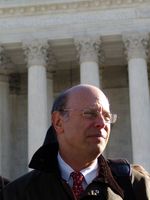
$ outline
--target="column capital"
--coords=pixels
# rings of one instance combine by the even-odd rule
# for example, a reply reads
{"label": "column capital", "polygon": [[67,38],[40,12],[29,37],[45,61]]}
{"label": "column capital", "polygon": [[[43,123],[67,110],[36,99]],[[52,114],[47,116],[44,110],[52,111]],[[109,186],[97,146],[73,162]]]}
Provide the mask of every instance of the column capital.
{"label": "column capital", "polygon": [[129,33],[123,34],[123,40],[125,48],[125,54],[127,55],[127,59],[129,60],[133,58],[140,58],[147,59],[148,53],[148,49],[149,37],[148,33],[143,33],[135,32],[133,33]]}
{"label": "column capital", "polygon": [[100,37],[92,37],[88,36],[90,37],[85,37],[75,38],[74,40],[74,44],[75,44],[78,55],[79,61],[80,59],[80,65],[83,62],[93,61],[97,63],[99,62],[100,51],[100,47],[101,43]]}
{"label": "column capital", "polygon": [[41,40],[36,39],[32,40],[28,41],[30,40],[23,42],[23,48],[25,56],[26,62],[27,60],[28,67],[35,65],[39,65],[46,66],[47,61],[48,59],[47,54],[48,46],[49,48],[48,41],[46,40]]}

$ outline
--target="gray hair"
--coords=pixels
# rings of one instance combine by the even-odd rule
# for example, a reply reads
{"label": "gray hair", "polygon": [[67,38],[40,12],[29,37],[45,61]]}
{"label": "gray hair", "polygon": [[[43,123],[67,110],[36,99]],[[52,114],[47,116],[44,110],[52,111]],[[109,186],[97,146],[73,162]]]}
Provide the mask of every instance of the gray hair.
{"label": "gray hair", "polygon": [[68,101],[69,92],[67,91],[65,91],[59,94],[59,95],[55,100],[52,107],[51,114],[55,111],[58,111],[63,113],[63,109],[65,108]]}

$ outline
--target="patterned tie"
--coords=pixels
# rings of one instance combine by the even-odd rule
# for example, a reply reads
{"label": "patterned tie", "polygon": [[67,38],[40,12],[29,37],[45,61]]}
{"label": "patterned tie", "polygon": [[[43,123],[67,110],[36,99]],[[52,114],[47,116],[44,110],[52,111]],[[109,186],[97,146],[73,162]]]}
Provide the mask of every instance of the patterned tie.
{"label": "patterned tie", "polygon": [[83,177],[82,173],[78,172],[73,172],[69,175],[72,177],[73,181],[73,187],[72,188],[73,192],[77,198],[78,200],[81,194],[84,190],[82,184],[82,183],[84,179],[84,175]]}

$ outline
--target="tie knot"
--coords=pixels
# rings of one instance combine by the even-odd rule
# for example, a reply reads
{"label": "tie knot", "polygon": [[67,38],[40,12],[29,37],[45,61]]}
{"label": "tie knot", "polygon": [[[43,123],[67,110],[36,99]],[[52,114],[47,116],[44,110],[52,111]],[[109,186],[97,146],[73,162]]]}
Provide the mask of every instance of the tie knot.
{"label": "tie knot", "polygon": [[73,182],[75,182],[79,184],[82,183],[84,177],[82,173],[80,172],[72,172],[71,175],[72,179],[73,177]]}
{"label": "tie knot", "polygon": [[77,198],[78,200],[80,196],[80,195],[84,190],[82,184],[84,177],[82,173],[78,172],[73,172],[69,175],[72,177],[73,181],[73,185],[72,189],[74,193]]}

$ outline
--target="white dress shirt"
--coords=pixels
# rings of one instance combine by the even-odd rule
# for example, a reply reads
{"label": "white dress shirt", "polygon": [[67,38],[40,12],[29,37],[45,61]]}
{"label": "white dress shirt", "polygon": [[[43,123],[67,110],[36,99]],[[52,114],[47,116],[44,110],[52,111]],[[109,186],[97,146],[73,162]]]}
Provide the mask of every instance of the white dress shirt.
{"label": "white dress shirt", "polygon": [[[83,186],[84,190],[92,181],[98,174],[98,160],[95,160],[93,164],[88,167],[80,171],[84,176]],[[59,153],[58,154],[58,161],[61,172],[61,175],[64,180],[66,180],[66,181],[70,186],[71,188],[73,184],[73,182],[72,177],[70,175],[74,170],[63,160]]]}

